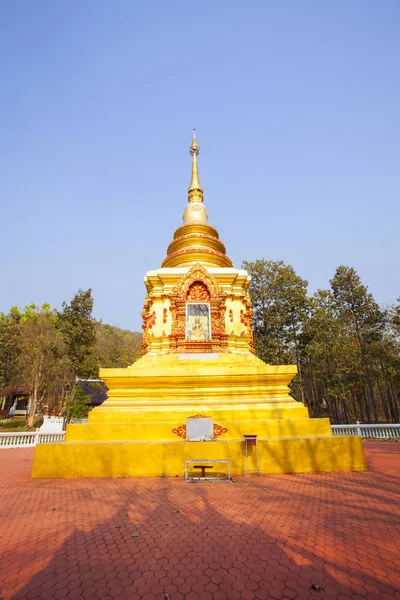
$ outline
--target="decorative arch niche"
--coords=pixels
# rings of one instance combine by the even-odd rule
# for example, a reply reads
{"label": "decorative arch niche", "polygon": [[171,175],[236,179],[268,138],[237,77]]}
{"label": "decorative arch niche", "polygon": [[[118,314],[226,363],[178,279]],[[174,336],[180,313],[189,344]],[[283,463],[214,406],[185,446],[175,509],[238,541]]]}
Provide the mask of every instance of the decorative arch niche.
{"label": "decorative arch niche", "polygon": [[[228,347],[227,340],[228,336],[225,331],[225,311],[226,293],[219,287],[215,278],[200,264],[195,264],[173,289],[170,298],[170,308],[172,319],[170,342],[170,351],[181,353],[206,353],[227,351]],[[187,330],[187,304],[207,304],[209,308],[210,334],[209,339],[199,340],[188,339]]]}
{"label": "decorative arch niche", "polygon": [[186,302],[194,302],[192,303],[200,302],[198,303],[205,302],[209,302],[210,298],[210,294],[206,285],[201,281],[194,281],[190,286],[187,293]]}

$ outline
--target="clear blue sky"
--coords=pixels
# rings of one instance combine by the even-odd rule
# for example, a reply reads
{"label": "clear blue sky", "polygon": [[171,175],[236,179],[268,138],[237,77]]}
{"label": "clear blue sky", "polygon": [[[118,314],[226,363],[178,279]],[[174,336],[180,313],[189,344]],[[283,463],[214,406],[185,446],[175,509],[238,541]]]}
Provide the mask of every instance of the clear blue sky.
{"label": "clear blue sky", "polygon": [[96,318],[125,328],[140,329],[144,293],[143,276],[147,270],[159,268],[185,206],[190,175],[189,148],[192,128],[196,126],[201,153],[199,167],[211,224],[217,227],[235,266],[256,258],[282,259],[309,281],[309,293],[328,286],[338,264],[354,266],[379,302],[392,304],[399,295],[400,131],[400,4],[398,0],[258,1],[229,0],[183,1],[30,0],[0,3],[0,187],[1,209],[0,311],[7,312],[11,305],[49,302],[56,307],[71,299],[79,288],[93,287]]}

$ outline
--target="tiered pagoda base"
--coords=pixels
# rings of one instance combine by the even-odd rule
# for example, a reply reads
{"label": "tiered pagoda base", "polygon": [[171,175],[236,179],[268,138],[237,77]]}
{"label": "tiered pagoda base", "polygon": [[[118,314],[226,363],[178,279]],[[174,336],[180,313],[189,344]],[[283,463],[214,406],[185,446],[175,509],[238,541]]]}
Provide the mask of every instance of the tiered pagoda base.
{"label": "tiered pagoda base", "polygon": [[[101,376],[109,389],[108,400],[90,413],[88,424],[68,426],[65,443],[37,445],[32,476],[36,478],[157,476],[183,476],[187,459],[230,459],[232,474],[239,474],[257,468],[254,451],[245,459],[244,435],[256,435],[259,466],[262,473],[289,473],[313,471],[364,470],[366,466],[361,437],[333,437],[328,419],[310,419],[307,408],[290,397],[288,385],[297,371],[295,366],[273,366],[265,364],[249,352],[241,354],[168,354],[155,356],[147,355],[126,369],[102,369]],[[215,438],[211,441],[186,441],[186,418],[204,416],[213,418]]]}

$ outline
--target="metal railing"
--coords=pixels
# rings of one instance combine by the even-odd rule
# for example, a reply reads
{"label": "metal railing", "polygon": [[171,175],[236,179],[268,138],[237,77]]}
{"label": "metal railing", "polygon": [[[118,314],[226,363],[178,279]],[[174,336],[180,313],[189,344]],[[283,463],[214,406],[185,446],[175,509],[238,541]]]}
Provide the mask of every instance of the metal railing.
{"label": "metal railing", "polygon": [[57,433],[41,433],[38,431],[33,432],[24,432],[0,433],[0,449],[9,448],[34,447],[38,444],[58,443],[65,441],[65,432]]}
{"label": "metal railing", "polygon": [[400,424],[362,424],[357,421],[355,425],[346,425],[332,424],[331,427],[333,435],[352,436],[359,436],[363,438],[377,438],[381,439],[400,438]]}

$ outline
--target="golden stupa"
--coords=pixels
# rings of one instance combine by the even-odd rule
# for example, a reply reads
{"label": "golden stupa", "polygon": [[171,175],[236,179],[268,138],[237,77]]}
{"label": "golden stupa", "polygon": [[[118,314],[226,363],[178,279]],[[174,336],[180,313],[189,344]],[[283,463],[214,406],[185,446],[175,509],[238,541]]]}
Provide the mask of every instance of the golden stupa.
{"label": "golden stupa", "polygon": [[[265,473],[346,470],[361,470],[366,468],[362,443],[359,437],[332,436],[329,419],[310,419],[307,408],[290,396],[289,384],[297,372],[296,365],[276,366],[266,364],[255,356],[252,335],[252,311],[248,288],[251,279],[245,270],[234,268],[216,229],[209,225],[198,173],[199,149],[195,134],[189,151],[192,157],[192,175],[188,193],[188,204],[183,213],[183,223],[176,231],[160,269],[148,271],[145,277],[146,294],[143,312],[143,357],[127,368],[100,369],[100,376],[109,389],[107,400],[89,413],[88,423],[67,425],[66,442],[36,447],[32,476],[38,478],[63,477],[106,477],[184,475],[186,460],[229,460],[232,474],[255,471]],[[197,419],[211,426],[211,434],[192,442],[187,432],[187,424]],[[245,436],[257,436],[255,452],[254,444],[249,452]]]}

